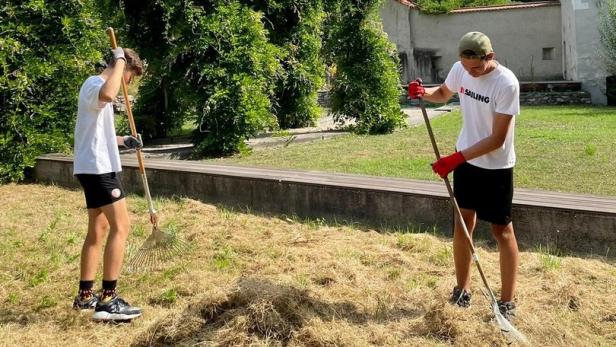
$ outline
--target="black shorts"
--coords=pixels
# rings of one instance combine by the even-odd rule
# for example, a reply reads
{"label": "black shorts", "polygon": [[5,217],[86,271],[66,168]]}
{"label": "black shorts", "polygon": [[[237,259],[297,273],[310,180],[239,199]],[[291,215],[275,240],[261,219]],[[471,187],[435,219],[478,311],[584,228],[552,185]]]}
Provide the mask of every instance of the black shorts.
{"label": "black shorts", "polygon": [[77,174],[76,176],[84,190],[86,201],[86,205],[88,209],[98,208],[115,202],[124,198],[125,196],[122,186],[117,173],[111,172],[113,173],[99,174]]}
{"label": "black shorts", "polygon": [[468,209],[476,211],[478,218],[493,224],[502,225],[506,225],[511,222],[513,190],[513,168],[505,169],[485,169],[474,166],[468,163],[464,163],[457,168],[454,172],[454,194],[460,208]]}

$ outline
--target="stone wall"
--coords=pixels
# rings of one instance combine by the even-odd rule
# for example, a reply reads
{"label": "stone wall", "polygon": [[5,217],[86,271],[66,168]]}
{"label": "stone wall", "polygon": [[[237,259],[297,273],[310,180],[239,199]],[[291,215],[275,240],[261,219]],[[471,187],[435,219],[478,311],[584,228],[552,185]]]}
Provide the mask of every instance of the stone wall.
{"label": "stone wall", "polygon": [[328,90],[320,90],[322,91],[318,91],[318,104],[322,107],[327,107],[327,108],[331,107],[331,101],[330,97],[329,92]]}
{"label": "stone wall", "polygon": [[[385,177],[322,173],[317,171],[279,170],[206,164],[193,161],[148,160],[146,164],[149,184],[153,196],[181,196],[232,207],[248,208],[253,211],[312,218],[363,223],[378,227],[384,226],[422,230],[437,230],[451,237],[453,214],[445,186],[441,183]],[[539,245],[550,245],[559,249],[605,255],[616,250],[616,199],[609,198],[516,189],[513,204],[513,216],[518,240],[522,246],[529,248]],[[72,158],[50,155],[38,158],[33,176],[38,182],[78,188],[78,183],[72,174]],[[123,171],[120,177],[127,192],[143,194],[142,182],[137,162],[134,158],[122,158]],[[491,239],[488,224],[481,222],[474,233],[480,238]]]}
{"label": "stone wall", "polygon": [[[559,92],[547,91],[542,92],[524,92],[520,93],[520,104],[529,106],[536,105],[587,105],[591,104],[591,97],[590,93],[583,91],[563,91]],[[318,91],[318,102],[321,107],[331,107],[330,99],[327,91]],[[400,101],[402,105],[407,102],[406,92],[400,96]],[[449,102],[458,102],[457,94],[455,94]]]}
{"label": "stone wall", "polygon": [[[126,106],[123,95],[119,95],[114,99],[113,103],[114,111],[118,113],[126,113]],[[131,95],[129,95],[129,98],[131,106],[131,111],[134,106],[135,102],[135,98]]]}
{"label": "stone wall", "polygon": [[521,105],[572,105],[591,104],[591,97],[590,93],[582,91],[575,92],[528,92],[520,94],[520,101]]}

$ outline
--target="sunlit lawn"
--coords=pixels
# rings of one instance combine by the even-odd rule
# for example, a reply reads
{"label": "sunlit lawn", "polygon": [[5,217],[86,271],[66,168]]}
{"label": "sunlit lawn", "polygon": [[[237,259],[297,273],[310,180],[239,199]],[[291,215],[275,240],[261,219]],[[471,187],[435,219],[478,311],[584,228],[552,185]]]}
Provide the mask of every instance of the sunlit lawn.
{"label": "sunlit lawn", "polygon": [[[541,107],[524,107],[517,120],[515,142],[518,161],[515,171],[516,187],[616,196],[616,108],[591,106],[545,106]],[[397,177],[430,180],[437,180],[429,166],[434,157],[425,126],[400,130],[388,135],[372,136],[349,135],[330,140],[257,151],[249,155],[212,160],[219,163],[278,168],[286,168]],[[433,126],[442,154],[452,152],[461,124],[460,112],[455,112],[433,120]]]}

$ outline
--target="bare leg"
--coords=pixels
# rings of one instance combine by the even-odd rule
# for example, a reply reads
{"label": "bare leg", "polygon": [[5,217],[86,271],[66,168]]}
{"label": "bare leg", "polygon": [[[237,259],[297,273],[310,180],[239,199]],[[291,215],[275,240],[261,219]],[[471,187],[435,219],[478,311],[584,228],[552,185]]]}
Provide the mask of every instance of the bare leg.
{"label": "bare leg", "polygon": [[109,221],[110,226],[110,230],[104,255],[103,274],[103,280],[117,280],[120,273],[123,261],[126,242],[130,227],[130,222],[125,199],[121,199],[112,204],[101,207],[101,209]]}
{"label": "bare leg", "polygon": [[[471,254],[466,235],[461,224],[459,224],[458,218],[455,218],[455,227],[453,245],[454,260],[455,266],[457,285],[458,288],[470,291],[470,278],[472,262]],[[473,232],[476,224],[476,214],[474,210],[465,209],[461,209],[461,212],[468,230],[472,239]]]}
{"label": "bare leg", "polygon": [[100,256],[103,244],[109,228],[109,224],[105,216],[100,209],[88,209],[88,231],[82,248],[81,257],[81,262],[80,279],[83,281],[93,281],[96,275],[96,271],[98,267]]}
{"label": "bare leg", "polygon": [[519,254],[517,242],[512,224],[512,223],[505,225],[498,225],[492,224],[492,235],[496,238],[498,245],[500,261],[501,279],[501,300],[506,301],[512,301],[514,297],[517,277],[517,271],[519,264]]}

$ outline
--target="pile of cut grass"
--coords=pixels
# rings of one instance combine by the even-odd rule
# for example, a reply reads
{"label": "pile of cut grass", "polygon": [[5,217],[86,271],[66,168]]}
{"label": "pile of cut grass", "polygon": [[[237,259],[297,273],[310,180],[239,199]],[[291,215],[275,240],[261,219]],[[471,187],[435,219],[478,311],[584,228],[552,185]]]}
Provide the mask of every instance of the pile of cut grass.
{"label": "pile of cut grass", "polygon": [[[476,294],[471,309],[456,309],[445,302],[454,282],[450,240],[430,234],[403,234],[365,230],[356,225],[332,225],[321,220],[305,221],[237,212],[187,199],[163,199],[158,201],[164,226],[175,230],[192,243],[190,251],[164,266],[164,270],[122,276],[119,283],[121,295],[144,309],[144,316],[129,324],[98,324],[90,321],[90,314],[75,313],[70,307],[78,282],[80,249],[86,226],[86,213],[81,192],[40,185],[3,185],[0,190],[3,201],[0,210],[0,340],[6,346],[27,345],[63,346],[68,345],[146,346],[179,345],[229,345],[352,346],[373,345],[388,346],[461,345],[492,346],[505,344],[499,332],[490,322],[489,306],[481,296],[477,275],[473,289]],[[616,268],[612,259],[563,256],[552,250],[522,252],[518,295],[519,309],[518,328],[526,334],[534,345],[567,346],[607,346],[616,344]],[[130,195],[128,199],[133,227],[131,245],[139,245],[149,233],[146,201]],[[479,242],[478,250],[492,286],[498,288],[498,255],[492,247]]]}

